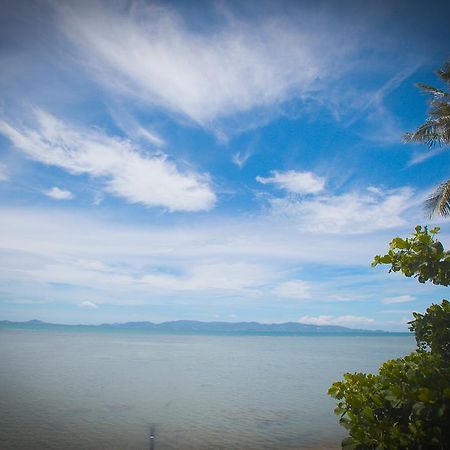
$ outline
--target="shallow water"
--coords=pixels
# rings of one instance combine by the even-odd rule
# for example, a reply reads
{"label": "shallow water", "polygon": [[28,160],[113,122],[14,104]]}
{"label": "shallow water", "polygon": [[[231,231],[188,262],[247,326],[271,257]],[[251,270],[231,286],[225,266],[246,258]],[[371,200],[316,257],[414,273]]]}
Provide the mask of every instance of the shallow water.
{"label": "shallow water", "polygon": [[333,413],[334,401],[326,395],[327,388],[346,371],[375,371],[384,360],[406,354],[414,349],[413,336],[240,336],[149,334],[130,332],[60,331],[0,330],[0,440],[2,449],[149,449],[149,426],[155,427],[155,450],[178,449],[277,449],[338,448],[341,439],[345,434]]}

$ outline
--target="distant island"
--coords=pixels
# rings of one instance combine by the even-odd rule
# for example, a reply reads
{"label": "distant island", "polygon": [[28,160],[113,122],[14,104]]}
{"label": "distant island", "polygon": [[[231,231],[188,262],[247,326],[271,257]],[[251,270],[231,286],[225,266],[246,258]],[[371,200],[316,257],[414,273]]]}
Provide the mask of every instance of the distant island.
{"label": "distant island", "polygon": [[219,322],[221,321],[207,322],[189,320],[167,321],[169,322],[155,323],[146,321],[138,322],[114,323],[108,323],[97,325],[74,325],[49,323],[38,320],[32,320],[24,322],[17,322],[5,320],[0,322],[0,328],[33,329],[110,330],[130,330],[146,332],[177,333],[191,333],[250,334],[349,334],[357,335],[404,334],[403,333],[375,330],[354,329],[340,326],[326,325],[321,326],[294,322],[276,323],[271,324],[254,322]]}

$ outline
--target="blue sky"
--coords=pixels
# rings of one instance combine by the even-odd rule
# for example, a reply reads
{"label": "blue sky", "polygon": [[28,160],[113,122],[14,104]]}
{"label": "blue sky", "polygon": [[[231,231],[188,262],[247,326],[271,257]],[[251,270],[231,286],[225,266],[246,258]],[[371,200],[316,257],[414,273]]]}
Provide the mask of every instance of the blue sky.
{"label": "blue sky", "polygon": [[[417,282],[369,265],[374,255],[383,252],[392,236],[409,234],[417,223],[427,224],[421,205],[435,184],[449,177],[449,152],[402,143],[402,134],[417,127],[426,118],[427,100],[413,84],[418,81],[440,85],[433,73],[448,57],[450,5],[435,1],[424,9],[422,2],[225,2],[99,2],[5,2],[0,21],[0,250],[0,318],[12,320],[38,319],[66,323],[94,323],[142,320],[158,321],[181,319],[276,322],[293,321],[402,331],[411,314],[446,296],[445,289]],[[439,218],[432,223],[442,226],[441,240],[449,245],[449,224]]]}

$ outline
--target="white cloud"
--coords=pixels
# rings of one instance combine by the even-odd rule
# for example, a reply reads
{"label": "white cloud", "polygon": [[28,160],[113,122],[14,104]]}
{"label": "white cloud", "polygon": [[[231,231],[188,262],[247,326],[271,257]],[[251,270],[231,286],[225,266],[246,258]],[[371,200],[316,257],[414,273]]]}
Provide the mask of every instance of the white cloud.
{"label": "white cloud", "polygon": [[330,300],[340,302],[349,302],[362,301],[367,300],[368,296],[369,295],[365,295],[345,294],[333,294],[326,297]]}
{"label": "white cloud", "polygon": [[297,194],[316,194],[322,191],[325,185],[325,180],[322,178],[317,176],[311,172],[305,172],[290,170],[285,172],[273,171],[271,177],[263,177],[259,176],[255,179],[262,184],[274,184],[289,192]]}
{"label": "white cloud", "polygon": [[398,227],[405,224],[403,214],[411,205],[413,191],[409,188],[404,188],[387,191],[374,191],[372,187],[370,191],[344,193],[340,195],[324,195],[310,199],[282,198],[272,198],[270,202],[273,215],[277,217],[284,217],[289,220],[295,221],[300,229],[313,232],[347,234],[367,233],[373,231]]}
{"label": "white cloud", "polygon": [[315,317],[306,315],[298,319],[298,323],[302,323],[316,325],[334,325],[350,327],[359,326],[366,326],[374,324],[376,322],[372,319],[367,317],[361,316],[346,315],[334,317],[330,315],[320,315]]}
{"label": "white cloud", "polygon": [[414,152],[409,163],[409,167],[414,165],[419,164],[437,155],[439,155],[446,152],[446,149],[443,147],[439,147],[439,146],[433,149],[430,149],[424,146],[422,146],[422,148],[418,151]]}
{"label": "white cloud", "polygon": [[92,309],[97,309],[98,307],[99,306],[95,303],[90,301],[84,301],[77,305],[81,308]]}
{"label": "white cloud", "polygon": [[249,158],[253,155],[251,151],[246,151],[244,152],[237,152],[233,154],[232,155],[232,162],[240,168],[240,169],[244,167]]}
{"label": "white cloud", "polygon": [[70,255],[77,261],[112,259],[126,262],[135,259],[142,264],[174,267],[174,274],[181,264],[191,269],[199,263],[203,265],[247,261],[251,264],[264,263],[268,268],[269,275],[273,265],[291,263],[298,268],[300,264],[307,263],[367,266],[375,254],[384,248],[391,237],[391,232],[373,235],[344,235],[300,231],[295,223],[287,222],[275,226],[274,220],[258,216],[253,218],[237,217],[232,220],[205,220],[169,226],[129,225],[120,225],[114,221],[104,221],[80,211],[73,214],[58,212],[47,209],[35,211],[24,208],[10,208],[2,206],[0,210],[0,247],[16,251],[63,257]]}
{"label": "white cloud", "polygon": [[[188,222],[158,225],[147,222],[128,224],[110,218],[106,220],[85,211],[58,212],[53,209],[16,208],[1,206],[0,211],[0,290],[9,293],[10,298],[42,298],[78,304],[83,297],[98,304],[181,304],[205,308],[220,297],[225,304],[241,306],[247,302],[280,305],[279,299],[318,299],[328,303],[343,299],[332,296],[340,294],[350,300],[346,293],[365,298],[369,294],[395,288],[398,293],[409,280],[393,278],[382,271],[371,271],[368,267],[373,256],[383,250],[392,236],[392,232],[346,235],[299,231],[295,222],[277,223],[264,217],[205,218]],[[307,282],[292,275],[302,269],[309,270]],[[321,272],[318,280],[315,267],[330,267],[332,277]],[[68,290],[52,287],[54,283],[72,286]],[[295,302],[285,301],[282,308],[292,308]],[[339,304],[350,313],[352,309],[344,303]],[[432,286],[419,286],[420,289],[436,289]],[[355,266],[363,272],[355,276]],[[443,234],[440,238],[445,242],[449,237]],[[351,275],[343,268],[351,266]],[[401,234],[409,232],[407,227]]]}
{"label": "white cloud", "polygon": [[394,304],[410,302],[415,300],[415,297],[410,295],[400,295],[402,296],[388,297],[382,299],[382,303],[387,304]]}
{"label": "white cloud", "polygon": [[6,181],[9,179],[7,171],[7,167],[5,164],[1,163],[0,164],[0,181]]}
{"label": "white cloud", "polygon": [[[268,301],[274,298],[274,287],[278,286],[280,294],[305,298],[309,295],[307,286],[298,280],[289,280],[289,268],[298,268],[306,262],[366,265],[379,247],[376,240],[354,236],[349,251],[349,242],[336,237],[309,235],[306,239],[293,228],[274,228],[272,223],[264,223],[261,218],[212,221],[193,224],[181,224],[168,226],[126,225],[87,216],[85,212],[64,213],[51,210],[28,210],[1,207],[0,228],[0,285],[9,291],[13,282],[15,297],[34,296],[77,302],[88,294],[92,302],[125,304],[150,303],[171,295],[177,302],[188,297],[193,304],[224,295],[245,300],[254,299]],[[74,287],[66,292],[51,290],[53,282]],[[19,286],[31,286],[23,292]],[[384,245],[388,237],[381,237]],[[331,285],[330,292],[336,292]]]}
{"label": "white cloud", "polygon": [[110,108],[109,113],[118,127],[127,134],[131,139],[144,140],[157,147],[162,147],[165,143],[163,139],[153,131],[142,125],[128,112],[123,108],[119,108]]}
{"label": "white cloud", "polygon": [[222,263],[217,262],[206,264],[200,262],[190,267],[185,267],[181,274],[169,274],[153,273],[142,277],[139,282],[155,289],[170,291],[195,291],[200,292],[204,291],[215,292],[248,292],[259,287],[275,277],[264,264],[258,264],[243,262],[232,262]]}
{"label": "white cloud", "polygon": [[310,284],[302,280],[292,280],[279,284],[273,291],[277,297],[291,299],[298,299],[300,300],[305,299],[309,299],[312,297],[311,288]]}
{"label": "white cloud", "polygon": [[356,48],[358,40],[350,38],[355,30],[348,26],[345,34],[336,29],[330,17],[316,17],[312,22],[307,11],[297,17],[268,17],[246,21],[234,19],[230,13],[216,20],[215,32],[198,31],[187,23],[170,8],[137,1],[130,8],[119,2],[119,7],[97,2],[89,7],[59,6],[60,28],[82,53],[89,68],[95,72],[100,82],[118,92],[126,93],[147,102],[184,115],[199,123],[208,124],[214,119],[232,114],[279,103],[293,97],[305,97],[318,91],[318,83],[323,87],[324,81],[330,82],[345,71],[345,57]]}
{"label": "white cloud", "polygon": [[375,195],[383,195],[384,193],[382,189],[378,187],[374,186],[370,186],[366,188],[367,191]]}
{"label": "white cloud", "polygon": [[364,140],[380,145],[392,145],[398,144],[404,132],[401,124],[396,116],[386,107],[385,102],[386,97],[404,83],[425,61],[421,56],[417,55],[417,58],[412,58],[410,62],[403,63],[404,68],[391,77],[379,88],[372,92],[368,91],[364,92],[354,92],[350,91],[352,95],[356,95],[356,101],[360,106],[356,113],[345,125],[347,127],[359,121],[359,129],[358,134]]}
{"label": "white cloud", "polygon": [[74,194],[73,193],[69,191],[55,186],[48,190],[43,191],[45,195],[54,199],[59,200],[69,200],[74,198]]}
{"label": "white cloud", "polygon": [[157,206],[164,207],[172,211],[191,211],[208,210],[214,206],[216,198],[209,185],[207,176],[190,172],[180,172],[175,165],[162,154],[154,155],[144,153],[129,141],[108,136],[98,130],[75,129],[37,108],[34,112],[36,124],[32,127],[19,127],[0,120],[0,132],[10,139],[16,148],[20,149],[31,159],[46,164],[60,167],[75,175],[88,174],[94,177],[102,177],[105,181],[105,191],[122,198],[131,203],[138,203],[147,206]]}

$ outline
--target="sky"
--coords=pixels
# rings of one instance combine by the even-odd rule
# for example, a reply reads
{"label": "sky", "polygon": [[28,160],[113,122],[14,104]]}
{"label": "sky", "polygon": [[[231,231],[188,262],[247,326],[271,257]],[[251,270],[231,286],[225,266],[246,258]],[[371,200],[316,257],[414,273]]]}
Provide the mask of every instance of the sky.
{"label": "sky", "polygon": [[387,267],[369,267],[374,255],[384,253],[393,236],[408,236],[417,224],[441,225],[440,241],[450,247],[449,221],[427,218],[421,205],[436,184],[448,178],[450,153],[444,147],[431,150],[417,144],[405,144],[401,137],[425,121],[428,100],[414,85],[419,81],[442,87],[434,73],[450,55],[450,5],[446,2],[382,1],[244,1],[2,1],[0,33],[0,320],[42,320],[61,323],[87,323],[176,320],[294,322],[403,331],[412,313],[446,297],[446,289],[388,273]]}

